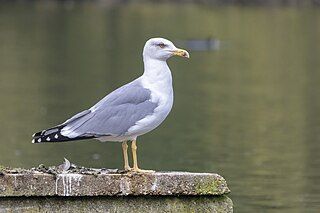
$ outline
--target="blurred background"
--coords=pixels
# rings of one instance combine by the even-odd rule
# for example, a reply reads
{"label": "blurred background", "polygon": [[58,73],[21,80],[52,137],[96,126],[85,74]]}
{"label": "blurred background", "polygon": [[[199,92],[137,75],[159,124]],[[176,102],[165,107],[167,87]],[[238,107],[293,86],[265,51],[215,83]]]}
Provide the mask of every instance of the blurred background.
{"label": "blurred background", "polygon": [[235,212],[317,212],[320,208],[320,94],[320,0],[223,0],[157,1],[112,1],[108,0],[88,1],[49,1],[0,1],[0,165],[29,168],[43,164],[48,166],[62,163],[64,156],[75,164],[89,167],[122,168],[122,155],[120,143],[102,143],[92,140],[71,143],[43,144],[31,144],[31,136],[34,132],[61,123],[74,114],[90,107],[109,92],[141,75],[143,71],[142,50],[145,41],[151,37],[164,37],[170,39],[179,47],[187,49],[191,55],[190,59],[173,58],[168,61],[174,78],[175,102],[171,114],[158,129],[138,139],[138,157],[142,168],[160,170],[178,170],[198,172],[215,172],[224,176],[229,184]]}

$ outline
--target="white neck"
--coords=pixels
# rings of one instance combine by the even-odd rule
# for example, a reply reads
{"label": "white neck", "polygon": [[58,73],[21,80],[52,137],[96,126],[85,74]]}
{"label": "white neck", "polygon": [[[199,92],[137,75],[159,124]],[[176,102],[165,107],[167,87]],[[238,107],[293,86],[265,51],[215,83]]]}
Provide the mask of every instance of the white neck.
{"label": "white neck", "polygon": [[147,57],[145,57],[143,58],[144,64],[144,72],[142,77],[148,80],[151,84],[161,81],[165,81],[165,83],[172,85],[172,79],[171,72],[165,60],[158,60]]}
{"label": "white neck", "polygon": [[157,60],[149,58],[143,57],[144,67],[144,72],[141,78],[142,85],[146,88],[150,89],[152,94],[152,100],[155,102],[160,101],[165,102],[170,101],[172,106],[173,96],[172,79],[171,72],[168,66],[166,61]]}

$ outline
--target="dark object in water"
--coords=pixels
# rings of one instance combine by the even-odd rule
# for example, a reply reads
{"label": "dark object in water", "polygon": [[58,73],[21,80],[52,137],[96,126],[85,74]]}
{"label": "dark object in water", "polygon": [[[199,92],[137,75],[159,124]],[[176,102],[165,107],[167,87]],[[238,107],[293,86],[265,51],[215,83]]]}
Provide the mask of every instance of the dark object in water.
{"label": "dark object in water", "polygon": [[179,44],[184,46],[188,49],[195,51],[216,51],[220,49],[221,47],[221,42],[220,40],[209,37],[208,39],[192,39],[179,41]]}

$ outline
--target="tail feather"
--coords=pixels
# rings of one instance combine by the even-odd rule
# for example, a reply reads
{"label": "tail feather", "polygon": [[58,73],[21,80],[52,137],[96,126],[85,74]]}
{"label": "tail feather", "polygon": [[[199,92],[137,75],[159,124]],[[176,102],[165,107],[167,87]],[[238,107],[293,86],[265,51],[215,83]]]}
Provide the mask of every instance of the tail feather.
{"label": "tail feather", "polygon": [[55,126],[57,127],[50,128],[46,130],[41,131],[33,134],[32,136],[33,138],[32,143],[54,142],[64,142],[68,141],[81,140],[95,138],[94,136],[81,136],[73,138],[70,138],[61,134],[61,130],[65,127],[63,126]]}

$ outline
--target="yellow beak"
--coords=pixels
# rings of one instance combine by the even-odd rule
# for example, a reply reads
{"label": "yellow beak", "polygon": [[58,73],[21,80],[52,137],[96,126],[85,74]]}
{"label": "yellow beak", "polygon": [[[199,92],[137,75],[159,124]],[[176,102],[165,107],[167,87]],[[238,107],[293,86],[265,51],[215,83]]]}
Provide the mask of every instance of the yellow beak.
{"label": "yellow beak", "polygon": [[172,54],[178,56],[185,57],[186,58],[190,58],[189,53],[185,50],[181,49],[177,49],[173,51],[172,50]]}

